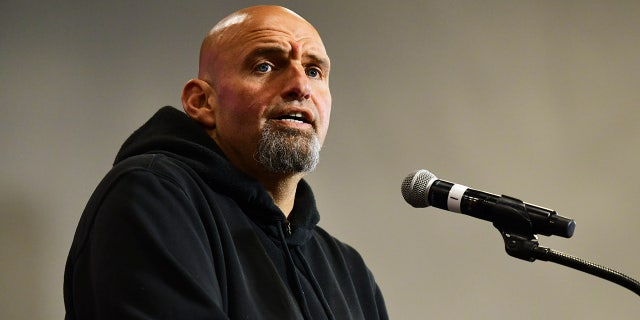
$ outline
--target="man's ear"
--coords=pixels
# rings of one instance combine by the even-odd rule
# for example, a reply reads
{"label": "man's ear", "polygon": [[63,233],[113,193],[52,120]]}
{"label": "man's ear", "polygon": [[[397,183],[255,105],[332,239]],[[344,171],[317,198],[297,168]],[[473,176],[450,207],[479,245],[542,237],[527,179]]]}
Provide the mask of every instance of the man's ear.
{"label": "man's ear", "polygon": [[215,128],[215,108],[213,96],[214,92],[210,85],[206,82],[200,79],[191,79],[186,84],[183,90],[181,98],[184,110],[189,117],[197,121],[208,129]]}

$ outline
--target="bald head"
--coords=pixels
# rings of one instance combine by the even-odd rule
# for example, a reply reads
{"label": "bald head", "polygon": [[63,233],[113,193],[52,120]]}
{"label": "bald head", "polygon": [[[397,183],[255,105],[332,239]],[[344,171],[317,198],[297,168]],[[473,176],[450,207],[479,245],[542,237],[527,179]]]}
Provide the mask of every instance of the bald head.
{"label": "bald head", "polygon": [[198,78],[209,82],[213,80],[215,72],[215,63],[220,55],[231,47],[239,44],[243,41],[243,37],[250,33],[258,34],[261,29],[268,29],[286,24],[294,25],[298,28],[307,32],[306,37],[312,36],[317,38],[321,42],[319,35],[313,26],[298,14],[289,9],[279,6],[263,5],[265,6],[255,6],[242,9],[231,14],[224,18],[214,26],[203,40],[200,51],[199,67]]}
{"label": "bald head", "polygon": [[302,20],[305,20],[296,13],[289,9],[278,6],[265,6],[255,6],[242,9],[227,16],[212,28],[208,35],[214,35],[219,33],[225,29],[234,25],[240,24],[246,20],[252,18],[256,18],[272,16],[284,14],[292,15]]}

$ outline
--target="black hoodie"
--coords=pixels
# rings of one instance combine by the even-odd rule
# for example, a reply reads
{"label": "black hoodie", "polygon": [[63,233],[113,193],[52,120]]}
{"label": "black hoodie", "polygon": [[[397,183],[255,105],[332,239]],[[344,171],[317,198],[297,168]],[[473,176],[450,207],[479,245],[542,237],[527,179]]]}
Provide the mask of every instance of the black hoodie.
{"label": "black hoodie", "polygon": [[67,319],[388,319],[380,289],[359,254],[351,247],[337,240],[317,225],[319,217],[311,189],[304,180],[299,183],[293,210],[287,220],[265,189],[255,180],[234,168],[225,158],[218,147],[202,128],[183,113],[171,107],[164,107],[124,143],[111,170],[96,189],[82,214],[66,264],[64,283],[64,296]]}

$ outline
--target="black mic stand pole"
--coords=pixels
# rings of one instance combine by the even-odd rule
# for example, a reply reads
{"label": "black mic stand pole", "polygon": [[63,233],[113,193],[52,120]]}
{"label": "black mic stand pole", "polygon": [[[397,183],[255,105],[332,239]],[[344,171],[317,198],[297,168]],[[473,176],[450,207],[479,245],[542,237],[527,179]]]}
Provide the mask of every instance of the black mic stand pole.
{"label": "black mic stand pole", "polygon": [[513,257],[532,262],[538,259],[544,261],[550,261],[581,271],[585,272],[620,285],[640,295],[640,282],[626,275],[619,272],[569,255],[549,248],[542,247],[538,245],[537,237],[533,232],[532,224],[523,202],[521,200],[502,195],[498,200],[494,209],[491,213],[494,221],[493,224],[500,232],[504,240],[506,252]]}

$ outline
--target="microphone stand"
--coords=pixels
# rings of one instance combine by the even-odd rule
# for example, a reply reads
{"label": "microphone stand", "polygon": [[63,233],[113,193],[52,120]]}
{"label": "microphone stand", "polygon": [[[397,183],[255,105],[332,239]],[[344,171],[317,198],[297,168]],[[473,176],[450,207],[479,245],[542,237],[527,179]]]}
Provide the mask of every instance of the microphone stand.
{"label": "microphone stand", "polygon": [[492,213],[494,222],[492,223],[500,232],[504,240],[506,252],[511,256],[520,259],[532,262],[538,259],[544,261],[550,261],[605,279],[622,286],[640,295],[640,282],[626,275],[614,270],[572,256],[549,248],[539,246],[536,235],[534,234],[532,224],[523,202],[517,199],[506,196],[501,196],[496,203],[495,209]]}

